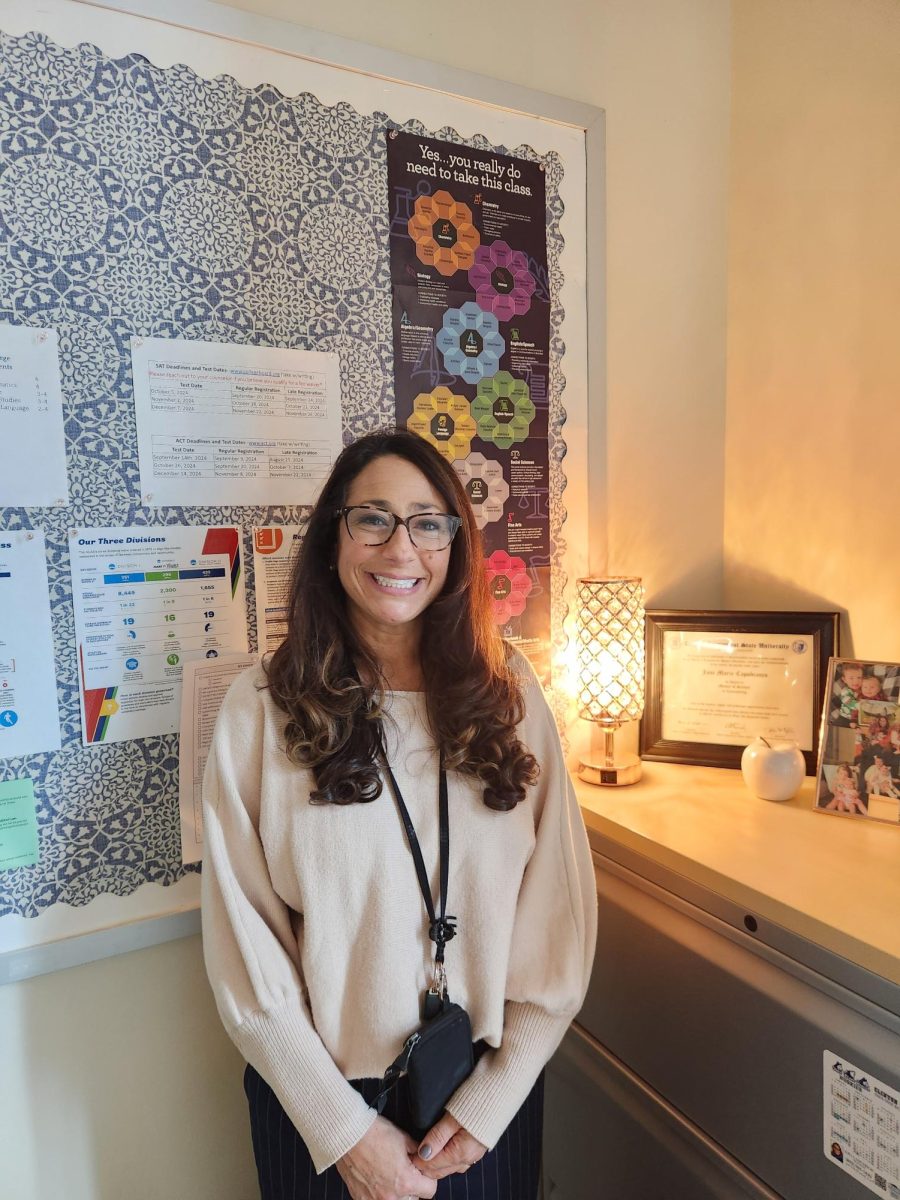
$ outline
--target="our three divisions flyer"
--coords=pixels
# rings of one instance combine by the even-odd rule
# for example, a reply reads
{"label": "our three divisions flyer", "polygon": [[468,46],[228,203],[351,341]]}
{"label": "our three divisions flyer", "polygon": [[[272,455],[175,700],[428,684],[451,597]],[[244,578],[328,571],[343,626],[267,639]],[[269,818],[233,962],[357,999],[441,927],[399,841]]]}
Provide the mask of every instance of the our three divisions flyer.
{"label": "our three divisions flyer", "polygon": [[240,538],[238,527],[149,527],[77,529],[69,537],[84,745],[174,733],[179,727],[182,673],[185,662],[248,651]]}
{"label": "our three divisions flyer", "polygon": [[503,635],[527,654],[543,678],[549,675],[550,616],[549,407],[550,302],[547,262],[545,178],[542,164],[393,130],[387,133],[396,423],[421,435],[453,464],[472,502],[482,534],[495,620]]}

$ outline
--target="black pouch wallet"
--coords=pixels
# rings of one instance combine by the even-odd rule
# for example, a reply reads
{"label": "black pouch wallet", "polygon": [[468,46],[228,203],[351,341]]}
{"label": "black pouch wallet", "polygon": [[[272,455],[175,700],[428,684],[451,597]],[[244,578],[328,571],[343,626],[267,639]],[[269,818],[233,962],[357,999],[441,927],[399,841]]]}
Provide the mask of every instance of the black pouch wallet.
{"label": "black pouch wallet", "polygon": [[474,1056],[470,1022],[467,1012],[457,1004],[445,1002],[438,1015],[426,1022],[408,1038],[399,1056],[388,1069],[382,1081],[382,1088],[374,1104],[379,1113],[383,1110],[388,1091],[405,1075],[407,1079],[408,1101],[412,1123],[421,1134],[427,1132],[442,1114],[449,1098],[474,1069]]}

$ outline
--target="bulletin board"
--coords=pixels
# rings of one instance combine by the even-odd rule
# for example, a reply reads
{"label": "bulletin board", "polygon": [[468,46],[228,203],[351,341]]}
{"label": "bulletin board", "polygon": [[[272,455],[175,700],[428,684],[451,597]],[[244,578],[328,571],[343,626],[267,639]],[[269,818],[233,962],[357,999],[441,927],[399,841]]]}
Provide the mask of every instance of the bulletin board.
{"label": "bulletin board", "polygon": [[546,179],[547,283],[552,299],[550,383],[548,399],[553,646],[564,652],[569,587],[587,563],[588,324],[587,181],[599,169],[585,157],[590,128],[596,157],[598,112],[558,101],[510,88],[520,112],[477,97],[490,83],[274,22],[256,20],[253,29],[279,50],[247,42],[247,16],[204,3],[89,6],[73,0],[50,0],[45,4],[0,3],[0,322],[53,328],[58,332],[70,494],[66,507],[0,509],[0,530],[41,529],[45,534],[62,742],[59,752],[0,760],[0,779],[33,778],[40,837],[39,865],[0,872],[0,982],[183,934],[197,928],[198,872],[181,864],[178,810],[178,737],[174,735],[82,746],[67,537],[73,527],[236,524],[243,530],[250,646],[256,649],[250,526],[301,523],[308,510],[298,506],[155,508],[141,503],[129,339],[152,336],[331,351],[340,357],[343,442],[395,420],[392,332],[386,137],[394,129],[541,164]]}

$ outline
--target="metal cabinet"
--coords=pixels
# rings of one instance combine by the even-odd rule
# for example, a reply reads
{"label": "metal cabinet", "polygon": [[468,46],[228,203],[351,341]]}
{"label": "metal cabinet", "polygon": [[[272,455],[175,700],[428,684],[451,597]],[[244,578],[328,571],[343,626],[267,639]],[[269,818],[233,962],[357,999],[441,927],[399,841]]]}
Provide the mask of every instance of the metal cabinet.
{"label": "metal cabinet", "polygon": [[900,989],[784,930],[769,926],[720,897],[631,854],[627,864],[595,853],[600,915],[597,959],[586,1004],[548,1070],[545,1147],[545,1200],[731,1200],[740,1197],[771,1197],[786,1200],[868,1200],[873,1194],[823,1155],[823,1050],[832,1051],[900,1090]]}
{"label": "metal cabinet", "polygon": [[544,1158],[545,1200],[749,1200],[773,1200],[776,1194],[761,1185],[751,1174],[578,1026],[573,1026],[547,1071]]}

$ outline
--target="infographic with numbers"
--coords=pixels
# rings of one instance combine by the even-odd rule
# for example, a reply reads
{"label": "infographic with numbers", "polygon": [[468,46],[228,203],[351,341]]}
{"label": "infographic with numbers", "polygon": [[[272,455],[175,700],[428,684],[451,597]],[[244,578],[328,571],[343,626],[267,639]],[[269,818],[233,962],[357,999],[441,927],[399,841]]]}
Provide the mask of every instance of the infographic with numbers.
{"label": "infographic with numbers", "polygon": [[175,732],[179,726],[183,662],[248,651],[239,529],[230,526],[212,527],[161,526],[75,530],[69,537],[84,745],[106,743]]}
{"label": "infographic with numbers", "polygon": [[550,615],[549,457],[548,434],[550,307],[547,266],[545,181],[542,164],[391,129],[387,134],[396,412],[398,423],[422,436],[452,463],[470,496],[481,532],[496,622],[503,635],[525,652],[545,679],[549,673]]}

